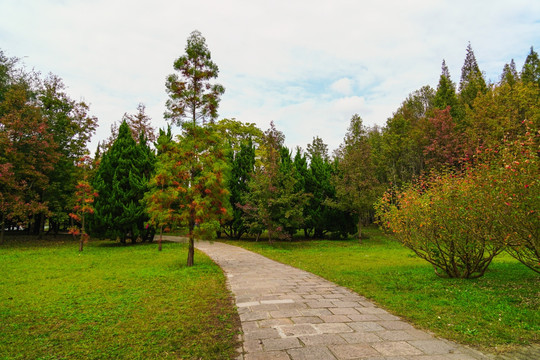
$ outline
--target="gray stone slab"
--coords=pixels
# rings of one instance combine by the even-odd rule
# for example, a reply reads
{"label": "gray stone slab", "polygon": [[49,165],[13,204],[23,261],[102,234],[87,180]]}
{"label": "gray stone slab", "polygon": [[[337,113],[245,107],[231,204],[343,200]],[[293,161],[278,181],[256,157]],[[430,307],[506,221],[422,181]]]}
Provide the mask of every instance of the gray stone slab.
{"label": "gray stone slab", "polygon": [[345,323],[353,321],[348,317],[345,315],[323,315],[319,317],[325,322],[330,323]]}
{"label": "gray stone slab", "polygon": [[328,308],[329,311],[336,315],[350,315],[352,314],[359,315],[359,312],[355,309],[351,307],[352,308],[341,307],[338,307],[334,308]]}
{"label": "gray stone slab", "polygon": [[344,345],[332,345],[328,347],[332,352],[339,360],[343,360],[363,358],[370,356],[375,356],[380,354],[376,350],[369,345],[365,344],[348,344]]}
{"label": "gray stone slab", "polygon": [[377,323],[375,322],[352,322],[347,324],[353,329],[360,332],[380,331],[384,331],[385,329]]}
{"label": "gray stone slab", "polygon": [[323,324],[317,324],[313,325],[320,333],[333,334],[340,333],[353,332],[352,328],[343,323],[321,323]]}
{"label": "gray stone slab", "polygon": [[351,344],[369,343],[374,342],[379,342],[383,340],[378,336],[378,333],[370,332],[354,332],[350,333],[343,333],[339,335],[348,343]]}
{"label": "gray stone slab", "polygon": [[283,350],[295,348],[302,347],[302,346],[298,338],[290,337],[292,338],[268,339],[263,340],[263,346],[266,351]]}
{"label": "gray stone slab", "polygon": [[263,339],[268,339],[272,338],[276,339],[281,337],[279,333],[276,329],[272,328],[267,328],[263,329],[258,329],[246,332],[244,332],[244,339],[248,340]]}
{"label": "gray stone slab", "polygon": [[456,345],[451,343],[446,342],[442,340],[433,339],[431,340],[417,340],[409,341],[409,344],[413,345],[427,354],[447,354],[451,353],[460,352]]}
{"label": "gray stone slab", "polygon": [[397,341],[395,342],[386,342],[372,343],[373,348],[383,355],[388,356],[395,356],[416,355],[420,355],[424,353],[417,348],[404,341]]}
{"label": "gray stone slab", "polygon": [[311,324],[296,324],[292,325],[285,325],[276,327],[281,337],[285,338],[286,337],[297,337],[305,335],[311,335],[318,334],[318,330]]}
{"label": "gray stone slab", "polygon": [[271,351],[269,352],[261,352],[249,353],[244,355],[244,360],[290,360],[290,358],[286,352],[284,351]]}
{"label": "gray stone slab", "polygon": [[298,338],[307,346],[319,346],[330,345],[345,344],[347,343],[343,337],[342,338],[343,334],[340,335],[336,334],[322,334],[318,335],[304,336]]}
{"label": "gray stone slab", "polygon": [[336,357],[325,347],[309,347],[293,349],[287,351],[290,356],[292,360],[336,360]]}
{"label": "gray stone slab", "polygon": [[324,322],[319,317],[311,316],[303,316],[301,317],[294,317],[289,320],[291,320],[296,324],[316,324]]}
{"label": "gray stone slab", "polygon": [[389,330],[405,330],[414,329],[411,325],[403,321],[378,321],[378,324]]}

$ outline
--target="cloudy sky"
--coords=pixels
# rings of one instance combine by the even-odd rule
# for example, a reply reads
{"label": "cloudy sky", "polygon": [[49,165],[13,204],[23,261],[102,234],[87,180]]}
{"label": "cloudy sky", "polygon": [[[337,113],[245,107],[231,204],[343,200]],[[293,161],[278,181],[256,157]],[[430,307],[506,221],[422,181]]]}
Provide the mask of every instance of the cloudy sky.
{"label": "cloudy sky", "polygon": [[90,103],[92,114],[98,117],[100,125],[90,147],[94,149],[98,141],[109,136],[111,123],[120,120],[125,112],[134,113],[139,102],[144,102],[155,127],[164,127],[163,114],[166,100],[165,77],[173,71],[172,64],[184,51],[187,37],[195,29],[201,31],[221,72],[217,81],[227,88],[220,105],[220,117],[255,123],[262,129],[267,129],[271,120],[285,133],[287,147],[306,146],[317,134],[334,150],[342,140],[352,115],[357,112],[367,125],[383,125],[409,93],[425,85],[437,86],[442,58],[446,60],[454,81],[458,83],[467,45],[471,43],[481,69],[489,80],[497,81],[504,65],[513,58],[520,70],[531,46],[540,49],[540,0],[439,1],[435,0],[392,1],[336,0],[331,1],[309,0],[208,0],[204,1],[164,0],[0,0],[0,47],[6,55],[19,57],[27,66],[45,74],[52,72],[63,79],[72,98]]}

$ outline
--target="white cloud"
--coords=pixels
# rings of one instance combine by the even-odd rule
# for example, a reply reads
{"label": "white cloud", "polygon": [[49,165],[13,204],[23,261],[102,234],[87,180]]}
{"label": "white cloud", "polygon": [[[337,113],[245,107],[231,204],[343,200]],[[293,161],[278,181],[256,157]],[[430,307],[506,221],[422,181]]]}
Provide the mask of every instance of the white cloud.
{"label": "white cloud", "polygon": [[330,88],[335,92],[339,93],[343,95],[349,95],[352,93],[353,89],[353,82],[351,79],[347,78],[342,78],[338,80],[331,84]]}
{"label": "white cloud", "polygon": [[531,45],[538,49],[540,3],[528,0],[504,1],[430,1],[426,0],[371,2],[360,1],[282,0],[259,2],[244,0],[220,1],[170,1],[114,0],[78,1],[0,0],[0,46],[8,55],[22,57],[27,65],[45,73],[52,72],[63,78],[73,99],[86,98],[101,126],[93,144],[106,137],[111,123],[120,119],[123,113],[135,111],[138,102],[144,102],[156,126],[164,126],[165,78],[172,70],[172,62],[184,52],[186,39],[192,30],[199,29],[206,38],[214,60],[220,67],[219,82],[227,88],[220,107],[220,115],[256,123],[265,130],[272,119],[285,132],[288,146],[305,145],[317,134],[334,147],[341,142],[352,114],[358,112],[367,125],[383,125],[409,93],[426,84],[436,87],[442,59],[446,59],[454,81],[458,81],[468,40],[472,45],[480,66],[490,79],[497,80],[503,64],[514,58],[520,69]]}

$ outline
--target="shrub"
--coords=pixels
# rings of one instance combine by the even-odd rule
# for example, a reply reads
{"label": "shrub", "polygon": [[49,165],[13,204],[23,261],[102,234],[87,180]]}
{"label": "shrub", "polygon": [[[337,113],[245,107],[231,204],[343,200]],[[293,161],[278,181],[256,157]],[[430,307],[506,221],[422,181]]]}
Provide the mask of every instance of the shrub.
{"label": "shrub", "polygon": [[415,252],[418,256],[432,264],[438,276],[454,278],[475,278],[483,275],[494,257],[504,249],[495,238],[500,231],[498,223],[484,212],[485,205],[482,194],[471,179],[452,174],[432,175],[428,180],[421,180],[396,194],[389,191],[379,200],[376,206],[380,221],[384,227],[392,231],[401,243]]}
{"label": "shrub", "polygon": [[498,223],[502,233],[497,238],[500,244],[505,246],[508,253],[533,270],[540,273],[540,173],[539,150],[540,132],[530,130],[515,141],[505,141],[502,148],[499,152],[484,150],[482,157],[488,159],[468,174],[478,184],[486,203],[484,211],[491,218]]}

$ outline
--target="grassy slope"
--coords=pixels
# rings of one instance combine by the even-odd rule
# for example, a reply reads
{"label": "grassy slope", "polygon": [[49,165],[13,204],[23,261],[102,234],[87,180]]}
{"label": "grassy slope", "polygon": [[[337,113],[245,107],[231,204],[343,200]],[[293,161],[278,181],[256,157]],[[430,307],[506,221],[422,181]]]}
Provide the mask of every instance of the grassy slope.
{"label": "grassy slope", "polygon": [[517,345],[540,341],[540,276],[508,256],[500,256],[493,262],[485,277],[476,280],[456,279],[441,279],[435,275],[431,266],[417,257],[410,251],[384,235],[378,229],[368,229],[369,238],[360,246],[357,241],[313,241],[281,242],[271,246],[266,242],[227,241],[232,244],[244,247],[274,259],[314,273],[353,290],[375,301],[392,312],[407,319],[422,328],[430,330],[444,337],[490,350],[505,350]]}
{"label": "grassy slope", "polygon": [[118,246],[109,242],[91,242],[80,255],[76,243],[72,241],[9,241],[0,247],[0,359],[54,359],[58,358],[81,359],[113,358],[122,359],[164,359],[169,358],[200,359],[230,359],[235,351],[239,319],[230,300],[222,271],[203,253],[196,253],[196,266],[190,269],[184,266],[187,250],[184,244],[166,243],[161,253],[157,251],[157,245]]}

